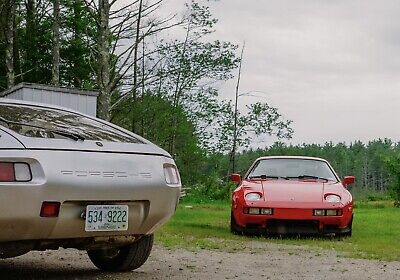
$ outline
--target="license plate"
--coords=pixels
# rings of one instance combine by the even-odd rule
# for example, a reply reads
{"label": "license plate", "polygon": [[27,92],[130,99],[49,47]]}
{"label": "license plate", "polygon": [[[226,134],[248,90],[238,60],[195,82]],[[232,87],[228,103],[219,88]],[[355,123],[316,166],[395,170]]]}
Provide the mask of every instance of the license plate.
{"label": "license plate", "polygon": [[86,209],[85,231],[126,231],[128,228],[128,205],[88,205]]}

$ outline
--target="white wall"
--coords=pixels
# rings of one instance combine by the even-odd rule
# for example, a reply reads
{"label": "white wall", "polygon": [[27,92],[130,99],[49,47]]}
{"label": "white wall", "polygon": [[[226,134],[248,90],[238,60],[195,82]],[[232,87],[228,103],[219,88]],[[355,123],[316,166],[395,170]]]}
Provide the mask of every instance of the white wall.
{"label": "white wall", "polygon": [[44,88],[24,87],[20,87],[5,96],[7,98],[20,100],[37,102],[42,103],[55,105],[64,107],[72,109],[92,116],[96,116],[97,104],[97,96],[90,94],[90,95],[68,92],[68,88],[64,91],[58,90],[53,90],[49,87],[50,88],[42,87]]}

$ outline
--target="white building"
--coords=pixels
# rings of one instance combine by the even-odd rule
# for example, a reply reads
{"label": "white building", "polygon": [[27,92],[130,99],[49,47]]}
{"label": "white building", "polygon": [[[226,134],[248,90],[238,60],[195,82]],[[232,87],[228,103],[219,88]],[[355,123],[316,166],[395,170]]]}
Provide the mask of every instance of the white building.
{"label": "white building", "polygon": [[26,83],[20,83],[12,88],[0,93],[0,97],[5,97],[5,98],[36,102],[60,106],[72,109],[92,116],[96,116],[98,92],[61,87],[57,87],[46,85]]}

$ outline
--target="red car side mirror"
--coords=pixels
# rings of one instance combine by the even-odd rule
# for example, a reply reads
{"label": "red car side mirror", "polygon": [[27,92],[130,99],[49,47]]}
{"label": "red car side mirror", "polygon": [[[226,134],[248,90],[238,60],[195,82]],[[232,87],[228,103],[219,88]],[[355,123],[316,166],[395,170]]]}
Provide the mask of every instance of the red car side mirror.
{"label": "red car side mirror", "polygon": [[346,188],[349,184],[350,185],[355,183],[355,176],[345,176],[342,181],[343,184]]}
{"label": "red car side mirror", "polygon": [[232,174],[231,173],[230,178],[231,181],[239,184],[241,181],[241,175],[239,174]]}

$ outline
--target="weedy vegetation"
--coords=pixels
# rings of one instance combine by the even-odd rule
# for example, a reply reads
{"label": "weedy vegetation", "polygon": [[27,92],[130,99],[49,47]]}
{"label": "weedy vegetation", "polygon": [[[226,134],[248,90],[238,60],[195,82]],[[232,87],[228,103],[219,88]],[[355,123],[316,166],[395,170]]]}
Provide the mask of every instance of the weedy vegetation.
{"label": "weedy vegetation", "polygon": [[229,229],[230,213],[230,205],[228,201],[216,201],[208,203],[188,202],[181,203],[175,215],[156,235],[156,242],[170,248],[183,248],[191,250],[202,249],[220,250],[231,252],[246,250],[253,250],[253,241],[301,246],[306,246],[311,249],[327,249],[337,251],[340,256],[355,258],[375,259],[391,261],[400,260],[400,225],[399,221],[400,209],[393,207],[393,201],[366,201],[357,202],[355,209],[355,217],[353,227],[353,236],[348,238],[340,238],[328,236],[306,237],[270,237],[266,236],[258,237],[239,236],[231,234]]}

